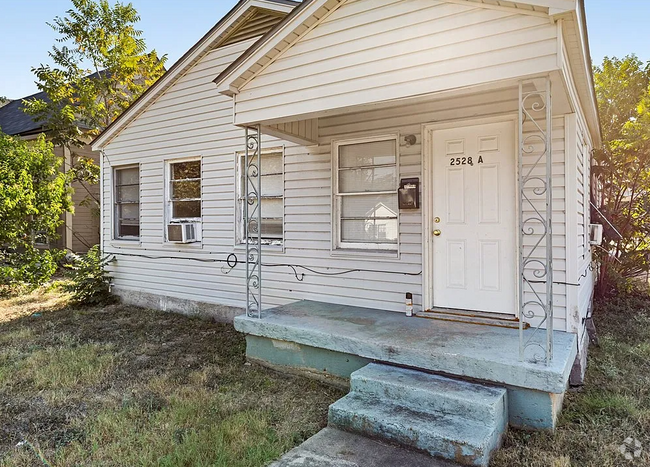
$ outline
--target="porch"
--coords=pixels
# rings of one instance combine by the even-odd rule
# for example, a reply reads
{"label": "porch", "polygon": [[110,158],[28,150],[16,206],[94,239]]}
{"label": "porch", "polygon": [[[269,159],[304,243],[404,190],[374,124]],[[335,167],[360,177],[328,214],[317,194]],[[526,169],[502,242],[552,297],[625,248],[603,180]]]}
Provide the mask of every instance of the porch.
{"label": "porch", "polygon": [[[520,339],[519,330],[507,328],[448,321],[407,317],[403,314],[373,309],[311,301],[300,301],[288,305],[264,311],[261,318],[240,316],[235,319],[235,328],[247,336],[247,358],[267,365],[337,380],[349,378],[350,374],[372,362],[379,362],[447,375],[459,379],[480,382],[507,388],[509,425],[533,429],[553,429],[577,352],[576,335],[559,331],[553,331],[554,356],[549,366],[521,361],[519,354]],[[526,339],[534,329],[523,331]]]}

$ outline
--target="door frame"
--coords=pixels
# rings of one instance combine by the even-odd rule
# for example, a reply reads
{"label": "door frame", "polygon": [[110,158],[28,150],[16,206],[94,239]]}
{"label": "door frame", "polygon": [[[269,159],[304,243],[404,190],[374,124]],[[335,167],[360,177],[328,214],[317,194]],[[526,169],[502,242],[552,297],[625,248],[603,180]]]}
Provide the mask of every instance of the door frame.
{"label": "door frame", "polygon": [[[519,117],[517,113],[509,113],[495,116],[466,118],[435,123],[426,123],[422,125],[423,144],[422,151],[422,227],[423,235],[422,248],[423,261],[422,300],[423,312],[434,307],[433,287],[433,246],[432,242],[433,220],[432,186],[433,176],[433,154],[434,132],[441,130],[484,125],[498,123],[512,123],[514,127],[514,144],[515,168],[514,172],[515,182],[515,206],[519,206],[520,193],[519,188],[519,136],[518,121]],[[515,235],[517,252],[515,262],[515,270],[514,285],[516,307],[515,316],[520,315],[517,309],[520,302],[520,235]],[[514,229],[517,229],[521,218],[521,212],[516,212]]]}

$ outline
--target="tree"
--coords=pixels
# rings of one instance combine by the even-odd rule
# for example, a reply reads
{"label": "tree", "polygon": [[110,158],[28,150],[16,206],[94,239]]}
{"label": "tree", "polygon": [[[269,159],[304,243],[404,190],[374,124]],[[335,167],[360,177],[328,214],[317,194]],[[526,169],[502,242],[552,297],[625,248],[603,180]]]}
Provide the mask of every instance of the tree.
{"label": "tree", "polygon": [[599,208],[592,213],[592,217],[601,221],[605,227],[603,249],[596,251],[600,265],[598,294],[603,295],[630,284],[630,280],[649,270],[650,253],[650,64],[644,64],[633,54],[622,59],[606,57],[601,66],[595,68],[595,85],[598,101],[604,140],[603,147],[595,151],[593,173],[594,196],[592,202]]}
{"label": "tree", "polygon": [[38,285],[48,279],[56,270],[57,254],[48,250],[40,251],[34,245],[34,236],[41,236],[50,240],[57,239],[57,229],[62,223],[62,214],[72,209],[71,197],[67,175],[60,171],[61,160],[54,154],[52,144],[46,141],[43,136],[34,141],[28,142],[0,133],[0,247],[0,290],[16,283],[26,283]]}
{"label": "tree", "polygon": [[134,26],[141,19],[132,4],[117,3],[112,7],[107,0],[72,0],[73,8],[67,11],[67,16],[54,18],[53,23],[48,23],[59,35],[57,41],[61,46],[54,45],[49,55],[55,66],[43,65],[32,69],[38,80],[38,88],[46,94],[47,98],[24,101],[24,109],[38,121],[42,122],[54,144],[68,148],[73,155],[72,177],[82,183],[94,203],[99,204],[84,183],[98,183],[99,169],[92,159],[80,157],[74,149],[84,145],[103,130],[165,72],[166,55],[159,58],[155,50],[148,51],[141,31]]}

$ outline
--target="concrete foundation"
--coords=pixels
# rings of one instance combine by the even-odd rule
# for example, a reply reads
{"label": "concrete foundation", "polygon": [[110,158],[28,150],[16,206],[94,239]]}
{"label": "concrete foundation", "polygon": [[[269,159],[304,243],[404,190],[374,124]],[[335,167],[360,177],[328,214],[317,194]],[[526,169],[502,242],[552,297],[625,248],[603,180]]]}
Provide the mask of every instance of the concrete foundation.
{"label": "concrete foundation", "polygon": [[235,317],[244,313],[244,309],[240,308],[189,300],[137,291],[130,290],[113,287],[112,293],[119,297],[125,304],[141,307],[177,313],[189,316],[197,316],[202,318],[224,323],[232,323]]}
{"label": "concrete foundation", "polygon": [[580,347],[571,371],[570,378],[570,385],[575,387],[582,386],[584,383],[587,365],[587,358],[590,339],[589,337],[585,335],[582,340],[582,344]]}

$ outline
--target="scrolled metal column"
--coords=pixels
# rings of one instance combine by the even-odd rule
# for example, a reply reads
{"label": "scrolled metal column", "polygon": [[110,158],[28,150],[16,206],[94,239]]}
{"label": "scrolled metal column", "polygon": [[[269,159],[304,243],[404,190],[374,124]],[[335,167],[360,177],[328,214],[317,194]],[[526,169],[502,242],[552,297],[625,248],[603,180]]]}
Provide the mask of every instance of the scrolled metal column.
{"label": "scrolled metal column", "polygon": [[262,304],[262,281],[261,266],[262,238],[261,227],[262,223],[261,208],[261,131],[259,126],[245,129],[245,175],[244,179],[245,187],[244,218],[244,236],[246,243],[246,294],[247,298],[246,311],[249,317],[261,318]]}
{"label": "scrolled metal column", "polygon": [[[520,360],[550,364],[553,357],[553,229],[552,223],[553,201],[552,158],[552,98],[550,77],[540,79],[520,82],[519,87],[519,240],[520,250],[519,261],[520,283],[519,300],[520,338]],[[531,323],[531,329],[525,330],[526,322]]]}

